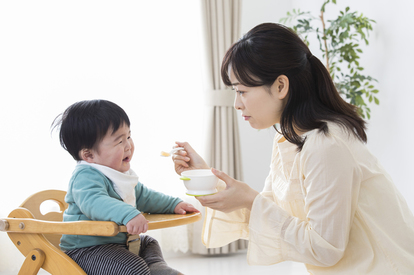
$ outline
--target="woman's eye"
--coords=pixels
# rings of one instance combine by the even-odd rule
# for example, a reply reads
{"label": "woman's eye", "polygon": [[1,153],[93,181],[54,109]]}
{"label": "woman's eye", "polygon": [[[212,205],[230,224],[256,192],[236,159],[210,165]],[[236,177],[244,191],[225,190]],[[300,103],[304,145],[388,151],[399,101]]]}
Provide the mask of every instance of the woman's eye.
{"label": "woman's eye", "polygon": [[246,92],[241,91],[236,91],[241,95],[245,93]]}

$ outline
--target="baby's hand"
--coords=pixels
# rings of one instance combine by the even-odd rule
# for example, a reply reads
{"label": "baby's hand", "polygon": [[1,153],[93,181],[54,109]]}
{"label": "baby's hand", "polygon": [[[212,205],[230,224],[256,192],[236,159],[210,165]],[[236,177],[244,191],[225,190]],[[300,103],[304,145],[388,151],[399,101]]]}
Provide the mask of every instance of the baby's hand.
{"label": "baby's hand", "polygon": [[142,214],[139,214],[129,221],[126,225],[127,231],[129,234],[136,235],[143,233],[145,233],[148,229],[148,222]]}
{"label": "baby's hand", "polygon": [[186,214],[188,212],[200,212],[194,206],[188,203],[184,202],[180,202],[176,207],[175,206],[174,213],[179,214]]}

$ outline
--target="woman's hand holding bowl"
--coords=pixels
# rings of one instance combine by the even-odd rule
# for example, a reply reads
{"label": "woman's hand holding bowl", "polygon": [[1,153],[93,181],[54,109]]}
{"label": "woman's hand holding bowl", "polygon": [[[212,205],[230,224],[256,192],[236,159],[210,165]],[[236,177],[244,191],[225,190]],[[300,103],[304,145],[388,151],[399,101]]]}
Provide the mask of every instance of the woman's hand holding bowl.
{"label": "woman's hand holding bowl", "polygon": [[246,208],[251,211],[254,199],[260,193],[253,189],[245,183],[236,180],[232,178],[223,172],[217,170],[213,168],[212,171],[218,178],[225,182],[227,188],[213,195],[196,197],[200,202],[203,206],[207,207],[227,213],[239,209]]}

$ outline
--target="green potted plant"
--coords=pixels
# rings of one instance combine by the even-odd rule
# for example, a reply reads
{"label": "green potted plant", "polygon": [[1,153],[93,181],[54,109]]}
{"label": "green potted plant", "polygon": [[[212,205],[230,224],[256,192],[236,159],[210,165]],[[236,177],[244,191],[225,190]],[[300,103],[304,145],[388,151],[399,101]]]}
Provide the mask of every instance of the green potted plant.
{"label": "green potted plant", "polygon": [[363,52],[360,46],[361,43],[369,44],[368,37],[370,31],[372,31],[372,23],[376,22],[356,12],[351,12],[349,7],[342,11],[335,20],[328,20],[326,23],[324,18],[325,8],[328,3],[332,3],[336,4],[336,0],[326,0],[321,7],[319,16],[314,16],[309,12],[304,12],[295,9],[291,12],[287,12],[287,16],[279,21],[284,24],[293,23],[292,29],[301,36],[309,46],[309,35],[316,35],[321,50],[326,63],[326,67],[330,73],[339,93],[350,103],[358,107],[359,113],[362,117],[369,119],[371,110],[368,106],[367,101],[379,105],[379,101],[376,95],[379,91],[375,88],[373,83],[378,81],[371,76],[361,73],[364,69],[360,63],[360,54]]}

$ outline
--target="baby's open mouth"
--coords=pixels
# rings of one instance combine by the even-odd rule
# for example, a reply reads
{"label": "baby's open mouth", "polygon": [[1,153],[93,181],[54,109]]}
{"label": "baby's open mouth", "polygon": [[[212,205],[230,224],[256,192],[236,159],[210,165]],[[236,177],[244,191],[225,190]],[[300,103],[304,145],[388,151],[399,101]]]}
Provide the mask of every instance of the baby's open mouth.
{"label": "baby's open mouth", "polygon": [[122,160],[124,161],[129,161],[129,157],[127,157]]}

